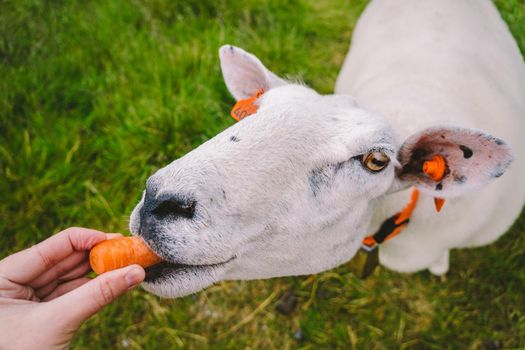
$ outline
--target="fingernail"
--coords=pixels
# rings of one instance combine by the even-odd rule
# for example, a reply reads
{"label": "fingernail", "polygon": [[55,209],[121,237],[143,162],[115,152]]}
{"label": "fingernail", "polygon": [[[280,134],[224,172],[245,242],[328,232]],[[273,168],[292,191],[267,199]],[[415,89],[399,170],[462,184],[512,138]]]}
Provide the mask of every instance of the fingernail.
{"label": "fingernail", "polygon": [[140,268],[136,267],[126,273],[125,278],[129,288],[133,288],[134,287],[141,282],[144,278],[144,271]]}

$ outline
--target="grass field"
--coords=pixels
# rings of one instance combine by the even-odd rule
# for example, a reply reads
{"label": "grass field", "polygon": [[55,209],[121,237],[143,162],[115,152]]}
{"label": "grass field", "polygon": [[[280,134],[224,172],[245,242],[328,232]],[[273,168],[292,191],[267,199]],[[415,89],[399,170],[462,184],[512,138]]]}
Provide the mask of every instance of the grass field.
{"label": "grass field", "polygon": [[[361,0],[183,1],[154,0],[150,1],[12,1],[0,0],[0,247],[0,257],[23,248],[69,226],[87,226],[110,232],[127,232],[128,215],[140,197],[146,178],[160,167],[191,150],[235,122],[227,115],[233,101],[222,82],[217,55],[218,46],[230,42],[258,54],[273,71],[299,77],[322,93],[330,92],[348,47],[352,29],[366,2]],[[73,342],[77,349],[502,349],[525,348],[525,214],[508,234],[493,245],[479,249],[452,252],[452,270],[444,281],[423,272],[407,276],[381,269],[365,281],[356,278],[348,264],[320,275],[247,282],[224,282],[195,295],[175,300],[162,300],[139,289],[127,295],[85,324]],[[496,0],[498,6],[523,51],[525,47],[525,2],[521,0]],[[275,311],[280,296],[293,288],[298,306],[287,316]]]}

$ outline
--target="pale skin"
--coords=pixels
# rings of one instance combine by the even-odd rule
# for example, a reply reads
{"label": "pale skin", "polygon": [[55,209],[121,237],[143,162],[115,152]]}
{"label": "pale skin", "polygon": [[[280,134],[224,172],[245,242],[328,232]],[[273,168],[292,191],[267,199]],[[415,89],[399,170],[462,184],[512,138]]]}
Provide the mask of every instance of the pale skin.
{"label": "pale skin", "polygon": [[99,242],[121,235],[109,234],[94,230],[82,228],[69,228],[32,247],[9,256],[0,261],[0,349],[67,349],[74,334],[81,324],[114,300],[142,282],[145,276],[143,268],[137,265],[133,265],[106,273],[93,279],[85,276],[90,270],[88,258],[88,251]]}

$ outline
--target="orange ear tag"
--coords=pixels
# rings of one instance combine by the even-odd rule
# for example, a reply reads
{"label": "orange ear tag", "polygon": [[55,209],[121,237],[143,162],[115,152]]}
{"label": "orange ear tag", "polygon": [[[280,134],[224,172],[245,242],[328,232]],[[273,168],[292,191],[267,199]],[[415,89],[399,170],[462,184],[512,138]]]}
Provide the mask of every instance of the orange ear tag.
{"label": "orange ear tag", "polygon": [[254,102],[264,93],[264,89],[261,89],[256,92],[256,94],[251,97],[247,99],[240,100],[235,104],[230,113],[230,114],[237,122],[252,114],[256,113],[258,107]]}
{"label": "orange ear tag", "polygon": [[[422,171],[429,176],[432,180],[436,181],[440,181],[444,176],[446,168],[446,165],[444,157],[440,155],[434,155],[429,161],[425,161],[422,168]],[[436,211],[440,212],[446,200],[442,198],[435,197],[434,200]]]}
{"label": "orange ear tag", "polygon": [[434,199],[435,207],[437,212],[440,212],[442,208],[445,203],[445,199],[444,198],[440,198],[436,197]]}

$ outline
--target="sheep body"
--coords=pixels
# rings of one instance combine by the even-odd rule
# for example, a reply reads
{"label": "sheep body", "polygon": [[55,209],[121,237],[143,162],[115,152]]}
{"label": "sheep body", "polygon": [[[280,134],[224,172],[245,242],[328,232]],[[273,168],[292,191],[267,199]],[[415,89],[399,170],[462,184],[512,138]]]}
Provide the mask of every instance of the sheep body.
{"label": "sheep body", "polygon": [[[478,191],[456,198],[448,199],[441,213],[436,213],[431,197],[422,195],[408,227],[402,234],[382,245],[380,249],[380,263],[395,271],[412,272],[427,268],[436,275],[448,271],[449,249],[478,246],[491,243],[507,231],[519,214],[525,200],[525,183],[522,178],[525,171],[525,66],[517,45],[495,7],[490,1],[480,0],[374,0],[367,8],[359,20],[353,36],[351,48],[337,81],[335,92],[353,95],[361,107],[386,117],[401,141],[418,130],[437,124],[450,124],[485,130],[506,140],[514,150],[515,159],[505,175]],[[389,195],[376,202],[370,232],[374,231],[384,219],[399,211],[408,200],[410,189]]]}

